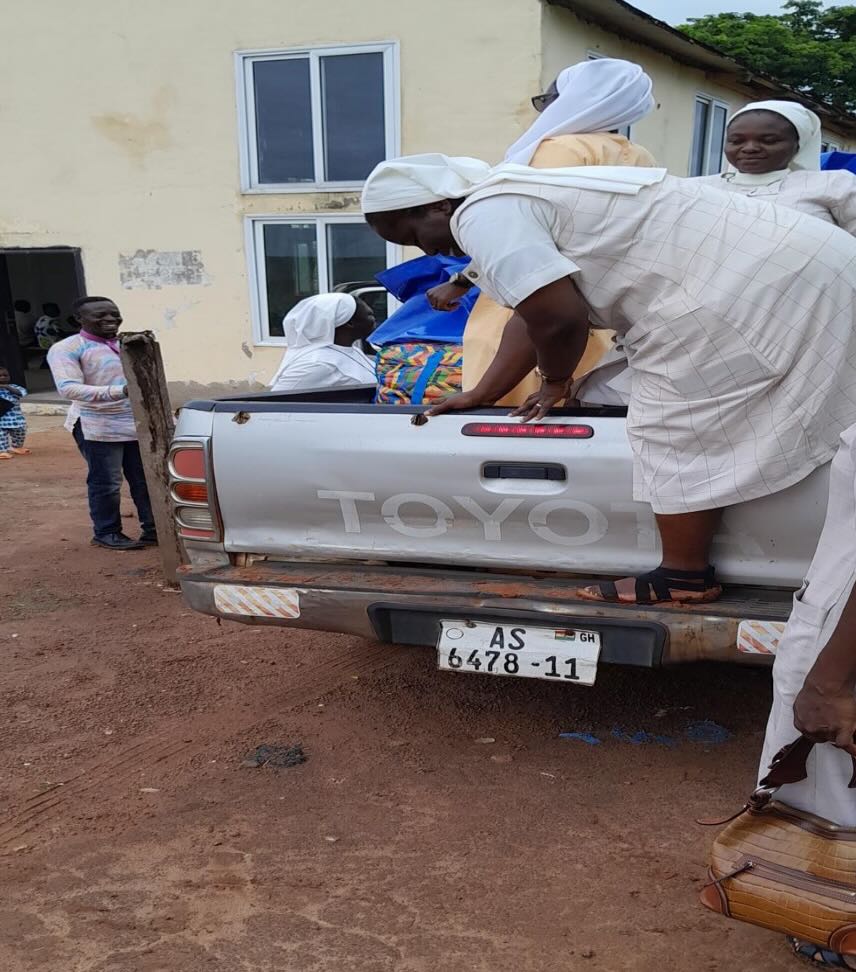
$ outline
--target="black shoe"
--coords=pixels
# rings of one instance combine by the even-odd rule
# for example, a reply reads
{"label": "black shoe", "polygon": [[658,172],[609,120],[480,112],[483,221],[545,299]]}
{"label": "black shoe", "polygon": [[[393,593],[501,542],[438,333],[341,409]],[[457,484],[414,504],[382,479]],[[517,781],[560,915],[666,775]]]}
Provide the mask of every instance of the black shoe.
{"label": "black shoe", "polygon": [[154,546],[158,545],[158,539],[156,531],[143,531],[138,542],[146,546]]}
{"label": "black shoe", "polygon": [[135,541],[121,533],[108,534],[101,537],[96,536],[92,538],[91,544],[114,550],[131,550],[142,549],[144,545],[141,541]]}

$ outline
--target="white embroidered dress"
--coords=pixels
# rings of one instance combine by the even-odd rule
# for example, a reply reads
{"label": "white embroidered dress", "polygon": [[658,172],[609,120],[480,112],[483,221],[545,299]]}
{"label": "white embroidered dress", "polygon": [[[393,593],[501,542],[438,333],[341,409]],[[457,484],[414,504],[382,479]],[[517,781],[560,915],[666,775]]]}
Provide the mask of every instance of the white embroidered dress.
{"label": "white embroidered dress", "polygon": [[[773,671],[773,703],[767,729],[759,774],[763,778],[777,751],[797,739],[799,734],[794,726],[794,702],[809,672],[837,626],[856,579],[856,427],[843,433],[840,448],[831,468],[829,504],[823,532],[802,589],[795,594],[793,610],[778,649]],[[808,764],[808,776],[805,781],[780,788],[777,798],[792,806],[816,814],[842,826],[856,827],[856,791],[847,788],[853,769],[850,756],[828,744],[815,747]]]}
{"label": "white embroidered dress", "polygon": [[458,209],[451,225],[461,249],[472,257],[483,291],[510,308],[551,282],[571,274],[589,305],[593,321],[622,335],[630,363],[632,384],[627,430],[635,456],[635,499],[650,502],[655,512],[671,514],[728,506],[786,489],[832,458],[841,432],[856,421],[856,240],[831,224],[761,200],[721,191],[695,181],[668,177],[634,196],[540,184],[502,183],[474,193]]}
{"label": "white embroidered dress", "polygon": [[798,210],[839,226],[852,235],[856,235],[856,174],[843,170],[825,171],[799,171],[775,173],[773,181],[767,181],[767,176],[749,176],[734,172],[701,177],[694,181],[727,191],[741,194]]}

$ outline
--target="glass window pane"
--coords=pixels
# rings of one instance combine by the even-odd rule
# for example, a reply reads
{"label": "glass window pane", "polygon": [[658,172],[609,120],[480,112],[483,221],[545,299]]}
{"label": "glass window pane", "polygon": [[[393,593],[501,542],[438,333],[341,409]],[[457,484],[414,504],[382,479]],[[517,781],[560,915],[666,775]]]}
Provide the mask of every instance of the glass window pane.
{"label": "glass window pane", "polygon": [[720,174],[722,166],[722,159],[727,123],[727,109],[719,105],[713,105],[713,119],[709,142],[708,156],[706,174]]}
{"label": "glass window pane", "polygon": [[[331,224],[327,225],[328,269],[330,288],[347,283],[366,283],[378,285],[373,276],[386,268],[386,244],[364,223],[354,223]],[[379,323],[387,318],[387,298],[385,293],[368,295],[364,298],[371,306]]]}
{"label": "glass window pane", "polygon": [[266,295],[268,328],[270,336],[283,336],[282,318],[298,301],[319,292],[316,227],[315,223],[285,224],[265,224],[263,231],[264,256],[267,291]]}
{"label": "glass window pane", "polygon": [[253,65],[253,73],[256,113],[256,130],[259,183],[279,183],[314,182],[309,59],[305,58],[286,59],[257,61]]}
{"label": "glass window pane", "polygon": [[693,125],[693,133],[689,176],[700,176],[705,174],[704,165],[710,107],[709,102],[698,99],[695,102],[695,109]]}
{"label": "glass window pane", "polygon": [[321,68],[325,169],[325,180],[330,181],[363,181],[374,166],[386,157],[383,54],[379,53],[365,53],[321,57]]}
{"label": "glass window pane", "polygon": [[331,288],[340,284],[362,282],[376,283],[374,275],[386,268],[386,243],[363,222],[351,222],[327,225],[327,237],[329,272],[329,281]]}

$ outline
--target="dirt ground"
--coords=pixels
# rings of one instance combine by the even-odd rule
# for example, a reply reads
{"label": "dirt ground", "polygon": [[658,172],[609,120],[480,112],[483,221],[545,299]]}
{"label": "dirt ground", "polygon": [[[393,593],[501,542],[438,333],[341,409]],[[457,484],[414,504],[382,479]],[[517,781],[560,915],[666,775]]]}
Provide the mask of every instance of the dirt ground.
{"label": "dirt ground", "polygon": [[[737,809],[751,785],[769,698],[767,673],[722,667],[658,672],[602,669],[595,689],[437,672],[430,650],[377,645],[348,637],[226,624],[191,613],[181,598],[160,585],[155,551],[116,553],[90,547],[82,462],[61,427],[32,434],[33,456],[0,467],[0,707],[3,745],[0,749],[0,970],[17,972],[522,972],[788,969],[792,964],[779,937],[707,913],[696,903],[711,834],[693,821]],[[289,769],[242,767],[246,752],[263,744],[302,744],[309,761]],[[561,732],[588,733],[600,742],[558,738]]]}

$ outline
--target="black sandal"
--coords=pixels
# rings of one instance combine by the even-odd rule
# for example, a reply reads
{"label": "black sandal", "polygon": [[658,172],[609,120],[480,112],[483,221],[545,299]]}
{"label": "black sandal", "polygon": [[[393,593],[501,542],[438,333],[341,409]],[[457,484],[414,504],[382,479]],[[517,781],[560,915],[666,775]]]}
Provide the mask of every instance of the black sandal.
{"label": "black sandal", "polygon": [[856,965],[848,964],[846,958],[838,953],[810,943],[801,941],[792,937],[788,937],[788,942],[794,954],[818,968],[855,969]]}
{"label": "black sandal", "polygon": [[[663,602],[682,603],[705,603],[716,600],[722,595],[722,588],[715,580],[715,569],[711,564],[703,570],[689,571],[660,567],[635,578],[635,599],[622,598],[618,593],[615,581],[605,581],[593,586],[577,589],[577,596],[584,600],[649,605]],[[687,592],[687,597],[673,596],[673,592]]]}

